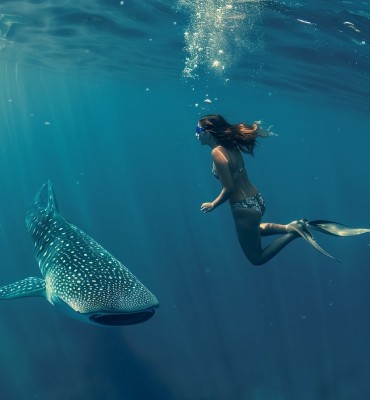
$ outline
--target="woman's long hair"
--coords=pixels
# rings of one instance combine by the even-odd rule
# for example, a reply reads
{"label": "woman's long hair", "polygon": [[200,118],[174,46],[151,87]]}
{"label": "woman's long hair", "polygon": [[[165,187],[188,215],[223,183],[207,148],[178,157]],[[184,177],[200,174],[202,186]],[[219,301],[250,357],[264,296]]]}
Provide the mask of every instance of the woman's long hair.
{"label": "woman's long hair", "polygon": [[265,137],[275,135],[272,131],[261,129],[260,121],[257,121],[252,124],[240,123],[233,125],[229,123],[220,115],[214,114],[203,116],[199,121],[199,123],[202,128],[213,136],[220,145],[231,150],[237,150],[252,155],[254,154],[254,149],[257,143],[257,137]]}

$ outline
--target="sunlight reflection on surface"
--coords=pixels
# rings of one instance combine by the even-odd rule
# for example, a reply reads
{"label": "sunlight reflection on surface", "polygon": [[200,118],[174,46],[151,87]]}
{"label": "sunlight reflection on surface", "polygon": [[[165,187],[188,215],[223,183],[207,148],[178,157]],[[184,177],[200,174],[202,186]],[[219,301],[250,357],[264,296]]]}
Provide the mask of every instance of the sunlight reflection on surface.
{"label": "sunlight reflection on surface", "polygon": [[202,67],[207,70],[213,70],[217,72],[222,72],[236,60],[242,49],[248,49],[249,52],[261,47],[262,41],[252,42],[249,34],[255,27],[259,17],[259,0],[246,1],[224,0],[212,0],[190,1],[182,0],[179,5],[189,9],[189,23],[184,33],[185,47],[185,51],[187,54],[183,71],[183,76],[187,78],[192,78],[197,76],[197,70]]}

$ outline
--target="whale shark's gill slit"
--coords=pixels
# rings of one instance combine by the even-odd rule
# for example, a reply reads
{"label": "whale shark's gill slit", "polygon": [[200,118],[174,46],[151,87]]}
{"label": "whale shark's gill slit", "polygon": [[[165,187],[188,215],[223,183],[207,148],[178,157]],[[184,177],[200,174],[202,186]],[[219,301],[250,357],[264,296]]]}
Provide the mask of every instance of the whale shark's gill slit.
{"label": "whale shark's gill slit", "polygon": [[149,319],[154,315],[155,311],[154,309],[150,309],[150,310],[133,313],[128,313],[106,314],[108,315],[98,314],[92,315],[90,318],[91,321],[96,323],[100,325],[111,326],[131,325],[140,323],[145,321]]}

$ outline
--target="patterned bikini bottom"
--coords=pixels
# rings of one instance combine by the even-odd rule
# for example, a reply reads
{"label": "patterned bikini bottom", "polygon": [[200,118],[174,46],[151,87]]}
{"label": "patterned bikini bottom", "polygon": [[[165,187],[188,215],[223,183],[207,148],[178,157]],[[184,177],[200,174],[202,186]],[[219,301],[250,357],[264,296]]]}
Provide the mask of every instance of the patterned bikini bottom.
{"label": "patterned bikini bottom", "polygon": [[264,213],[266,208],[266,204],[260,192],[258,192],[254,195],[246,198],[238,202],[232,203],[231,204],[231,208],[245,208],[252,209],[259,212],[262,216]]}

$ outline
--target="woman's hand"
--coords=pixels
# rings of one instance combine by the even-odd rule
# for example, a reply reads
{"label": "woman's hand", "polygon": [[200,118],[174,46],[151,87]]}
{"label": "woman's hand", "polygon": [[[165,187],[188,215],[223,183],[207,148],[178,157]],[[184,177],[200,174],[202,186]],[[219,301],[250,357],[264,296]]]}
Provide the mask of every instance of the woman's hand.
{"label": "woman's hand", "polygon": [[213,211],[215,207],[213,202],[206,202],[201,205],[201,210],[203,213],[207,213]]}

